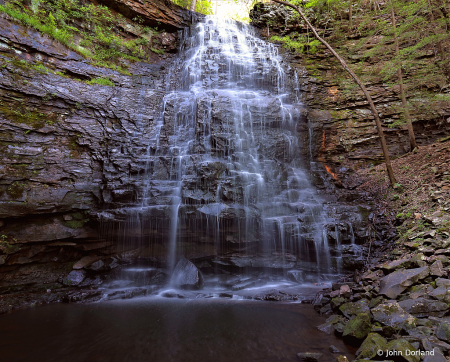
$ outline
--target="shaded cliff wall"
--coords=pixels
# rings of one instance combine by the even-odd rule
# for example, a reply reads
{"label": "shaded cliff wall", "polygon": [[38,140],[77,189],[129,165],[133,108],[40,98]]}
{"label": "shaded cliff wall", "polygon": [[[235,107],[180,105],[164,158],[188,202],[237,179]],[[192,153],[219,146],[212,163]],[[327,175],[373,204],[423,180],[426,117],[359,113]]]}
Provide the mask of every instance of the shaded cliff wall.
{"label": "shaded cliff wall", "polygon": [[[117,30],[119,36],[132,38],[137,36],[133,29],[133,19],[137,13],[150,25],[157,22],[159,29],[156,42],[158,49],[144,48],[146,61],[127,63],[127,75],[111,69],[93,66],[91,61],[53,39],[21,24],[2,12],[0,19],[0,275],[0,285],[6,292],[11,285],[33,283],[55,283],[68,273],[80,259],[95,255],[90,261],[105,259],[105,265],[121,262],[113,244],[104,241],[98,230],[97,211],[110,207],[119,207],[122,203],[135,200],[136,178],[146,167],[138,160],[146,151],[149,142],[147,136],[161,110],[161,102],[166,90],[164,79],[167,63],[171,61],[175,53],[179,30],[197,19],[198,15],[163,0],[141,3],[130,1],[104,1],[115,9],[122,11],[128,24]],[[109,86],[95,83],[108,78]]]}
{"label": "shaded cliff wall", "polygon": [[[297,71],[301,91],[304,103],[309,109],[309,125],[312,129],[313,141],[312,156],[327,166],[334,177],[345,177],[349,168],[358,168],[382,162],[381,148],[370,109],[364,96],[328,50],[319,47],[318,52],[293,52],[283,49],[293,69]],[[347,61],[365,79],[367,88],[372,96],[380,116],[391,156],[397,157],[409,151],[409,147],[406,126],[390,126],[401,118],[399,87],[387,85],[381,77],[373,76],[375,66],[380,59],[367,57],[364,53],[381,40],[376,36],[364,38],[356,31],[345,34],[337,40],[333,35],[333,22],[344,21],[346,14],[342,14],[340,19],[328,19],[328,24],[317,22],[316,26],[320,29],[326,29],[325,37]],[[418,144],[427,144],[450,135],[450,104],[446,102],[432,102],[425,98],[409,94],[409,100],[414,106],[411,113]],[[250,15],[253,25],[260,29],[261,36],[270,39],[273,35],[284,36],[292,34],[308,34],[306,26],[293,16],[293,11],[272,3],[259,3],[252,9]],[[429,51],[425,55],[417,53],[417,67],[424,66],[424,62],[433,62],[438,55]],[[431,95],[443,91],[435,84],[428,84],[427,89]],[[316,21],[315,15],[311,13],[312,22]],[[362,47],[356,45],[363,43]]]}

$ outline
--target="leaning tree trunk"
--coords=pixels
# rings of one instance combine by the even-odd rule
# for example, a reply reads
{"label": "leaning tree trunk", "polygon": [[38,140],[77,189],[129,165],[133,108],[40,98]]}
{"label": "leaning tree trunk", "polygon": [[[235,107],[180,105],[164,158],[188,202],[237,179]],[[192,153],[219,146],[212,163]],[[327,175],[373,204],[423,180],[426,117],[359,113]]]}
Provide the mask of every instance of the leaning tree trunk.
{"label": "leaning tree trunk", "polygon": [[195,11],[197,0],[192,0],[190,5],[190,9],[189,10],[191,11]]}
{"label": "leaning tree trunk", "polygon": [[300,9],[300,8],[294,5],[284,1],[280,0],[271,0],[277,3],[290,7],[297,11],[318,40],[327,47],[330,51],[338,60],[342,66],[350,75],[362,90],[369,104],[372,113],[374,117],[377,130],[380,141],[389,179],[392,186],[395,187],[396,182],[389,155],[384,134],[379,116],[372,99],[365,86],[351,69],[350,69],[346,63],[336,52],[324,39],[320,37],[316,30],[308,20]]}
{"label": "leaning tree trunk", "polygon": [[[402,103],[403,112],[406,122],[409,136],[410,146],[411,151],[417,147],[415,136],[410,115],[404,89],[403,78],[402,63],[401,61],[397,72],[400,91],[400,95]],[[400,56],[399,43],[396,31],[396,22],[393,1],[391,0],[391,17],[394,37],[396,56]]]}

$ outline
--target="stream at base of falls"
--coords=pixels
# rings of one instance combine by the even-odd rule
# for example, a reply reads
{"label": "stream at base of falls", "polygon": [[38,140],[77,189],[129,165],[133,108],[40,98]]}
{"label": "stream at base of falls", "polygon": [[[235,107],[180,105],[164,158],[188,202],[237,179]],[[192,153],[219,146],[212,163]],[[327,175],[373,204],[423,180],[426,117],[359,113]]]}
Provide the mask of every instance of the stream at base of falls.
{"label": "stream at base of falls", "polygon": [[72,362],[105,361],[138,362],[142,361],[163,362],[211,362],[245,362],[298,361],[297,352],[315,352],[324,353],[319,362],[333,362],[337,355],[328,350],[332,344],[351,360],[355,351],[344,345],[342,341],[317,329],[317,325],[324,322],[326,318],[318,315],[310,305],[289,303],[270,303],[253,301],[216,299],[202,300],[154,298],[138,298],[133,300],[71,305],[60,304],[31,308],[0,316],[0,360],[11,362],[28,361],[39,362]]}

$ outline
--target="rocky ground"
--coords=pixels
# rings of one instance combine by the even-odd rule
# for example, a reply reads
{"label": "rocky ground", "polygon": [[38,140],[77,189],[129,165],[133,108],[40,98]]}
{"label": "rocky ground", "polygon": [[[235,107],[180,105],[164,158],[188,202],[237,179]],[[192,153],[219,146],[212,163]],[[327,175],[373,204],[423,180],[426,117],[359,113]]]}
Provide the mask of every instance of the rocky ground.
{"label": "rocky ground", "polygon": [[[330,314],[330,318],[318,329],[341,336],[349,343],[360,346],[356,354],[357,359],[391,359],[415,362],[422,358],[426,361],[445,361],[450,351],[450,282],[449,278],[450,232],[449,194],[450,186],[450,142],[444,139],[439,142],[423,147],[392,161],[398,183],[396,188],[389,187],[384,166],[380,165],[370,169],[362,169],[355,173],[349,183],[360,184],[357,188],[368,198],[372,198],[380,211],[369,216],[374,225],[375,237],[370,241],[366,267],[347,280],[351,281],[333,285],[332,289],[319,293],[314,302],[314,308],[322,314]],[[394,243],[383,243],[384,233],[397,226],[398,238]],[[425,352],[434,350],[434,356],[418,355],[406,355],[407,350]],[[403,356],[394,356],[386,351],[403,351]],[[378,349],[384,352],[377,355]]]}

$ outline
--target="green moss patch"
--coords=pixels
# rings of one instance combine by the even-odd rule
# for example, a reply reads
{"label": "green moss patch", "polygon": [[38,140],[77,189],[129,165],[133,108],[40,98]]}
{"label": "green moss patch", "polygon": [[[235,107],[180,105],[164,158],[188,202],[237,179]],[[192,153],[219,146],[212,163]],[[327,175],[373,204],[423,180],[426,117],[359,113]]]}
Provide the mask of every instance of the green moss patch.
{"label": "green moss patch", "polygon": [[69,214],[65,215],[65,219],[63,221],[63,225],[70,228],[74,229],[78,229],[83,227],[89,220],[85,213],[79,212]]}
{"label": "green moss patch", "polygon": [[[57,1],[45,0],[36,1],[30,7],[30,2],[25,0],[7,0],[5,4],[0,6],[0,10],[23,24],[50,36],[78,53],[91,60],[94,65],[110,68],[128,74],[126,67],[121,60],[134,61],[146,60],[148,53],[158,45],[154,36],[159,30],[142,26],[142,19],[137,18],[133,19],[133,28],[132,35],[124,30],[130,27],[130,22],[121,14],[113,13],[108,7],[77,0],[61,0]],[[37,64],[36,70],[46,72],[45,66]],[[83,25],[85,21],[89,23]]]}

